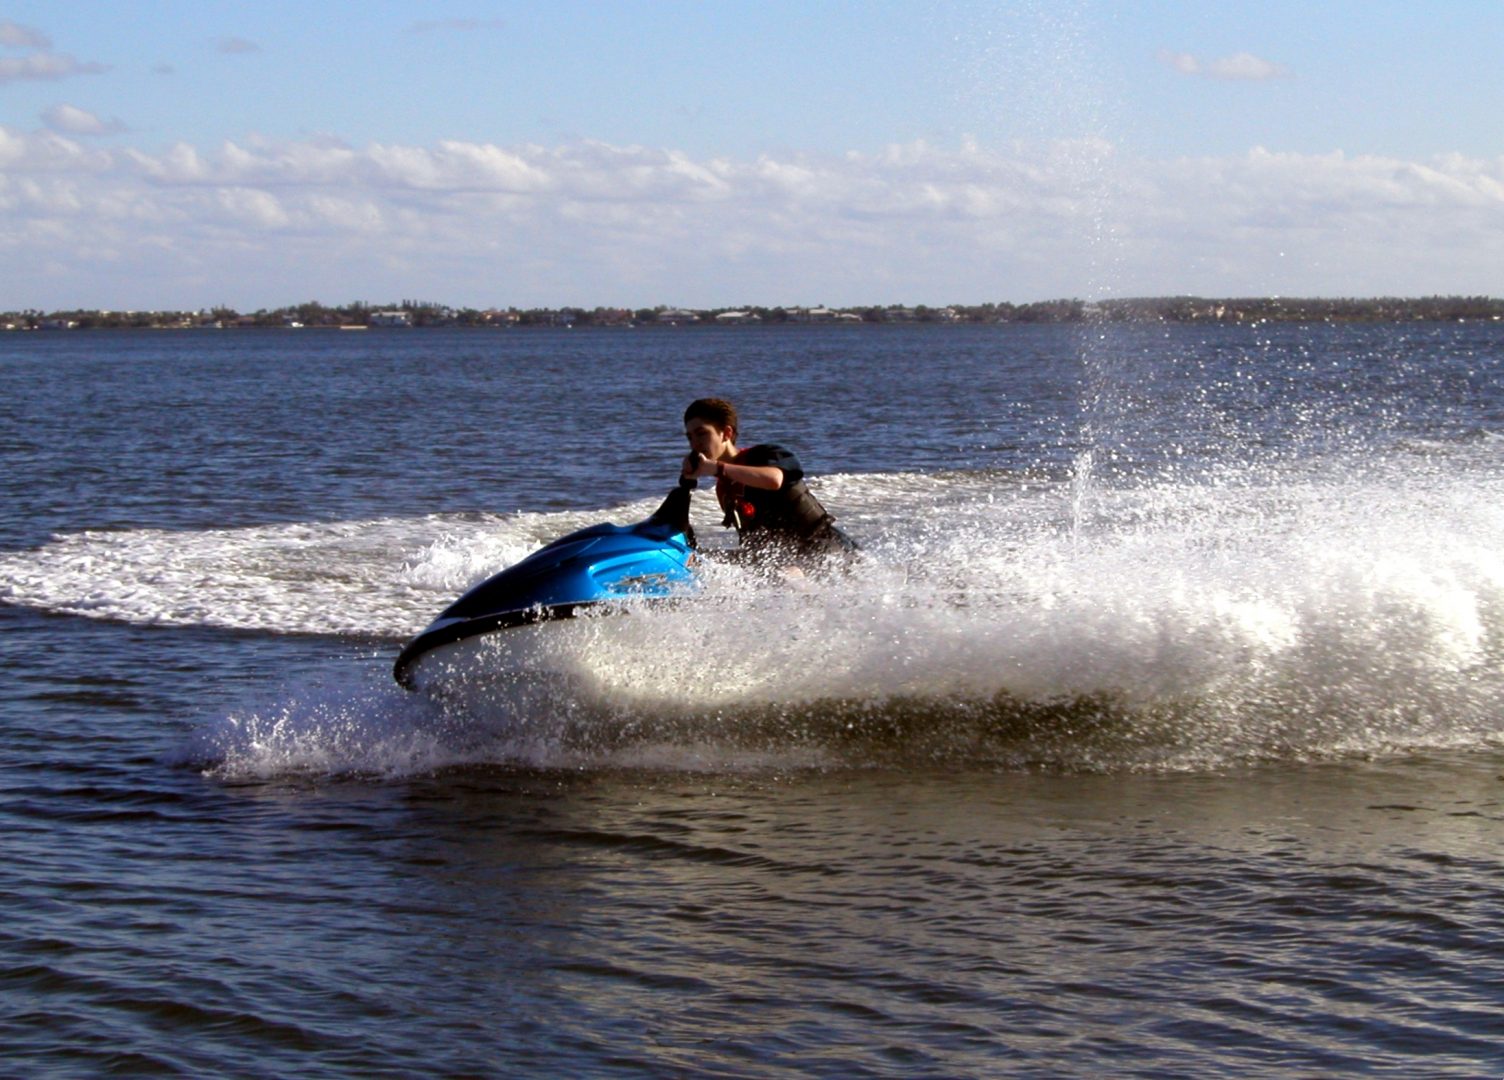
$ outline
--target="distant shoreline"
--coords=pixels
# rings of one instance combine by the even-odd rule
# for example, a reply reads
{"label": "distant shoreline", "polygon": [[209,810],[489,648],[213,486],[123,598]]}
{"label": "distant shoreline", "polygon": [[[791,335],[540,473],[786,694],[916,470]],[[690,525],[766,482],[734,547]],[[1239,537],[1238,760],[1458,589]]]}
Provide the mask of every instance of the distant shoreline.
{"label": "distant shoreline", "polygon": [[384,328],[469,327],[477,328],[774,325],[902,324],[1053,324],[1118,322],[1218,324],[1427,322],[1478,321],[1504,322],[1504,299],[1460,296],[1409,298],[1327,299],[1319,298],[1208,298],[1180,296],[1087,302],[1075,299],[1016,304],[1006,302],[947,306],[764,307],[689,309],[663,306],[641,309],[605,308],[457,308],[433,302],[406,301],[383,307],[357,303],[335,308],[314,302],[246,314],[226,307],[189,311],[31,310],[0,313],[0,331],[114,329],[239,329],[262,328],[360,330]]}

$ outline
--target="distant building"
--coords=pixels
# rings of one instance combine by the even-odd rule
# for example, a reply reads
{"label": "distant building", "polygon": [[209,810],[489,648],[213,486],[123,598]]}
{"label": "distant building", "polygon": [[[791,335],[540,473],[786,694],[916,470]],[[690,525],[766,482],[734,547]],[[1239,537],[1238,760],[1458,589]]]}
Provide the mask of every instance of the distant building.
{"label": "distant building", "polygon": [[798,308],[789,311],[788,321],[796,323],[816,323],[833,322],[837,320],[839,314],[835,310],[824,307]]}
{"label": "distant building", "polygon": [[761,318],[756,313],[748,311],[728,311],[720,313],[715,316],[715,321],[720,324],[744,324],[761,322]]}
{"label": "distant building", "polygon": [[410,315],[407,311],[399,310],[372,312],[369,317],[369,326],[374,327],[411,327],[412,323]]}

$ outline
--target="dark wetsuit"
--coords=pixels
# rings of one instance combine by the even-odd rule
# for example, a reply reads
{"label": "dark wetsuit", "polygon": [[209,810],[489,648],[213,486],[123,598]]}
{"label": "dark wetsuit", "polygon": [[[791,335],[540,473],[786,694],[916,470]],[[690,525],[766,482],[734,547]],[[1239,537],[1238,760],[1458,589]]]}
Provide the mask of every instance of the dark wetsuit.
{"label": "dark wetsuit", "polygon": [[832,517],[810,492],[803,479],[804,473],[795,455],[785,448],[770,444],[760,444],[742,450],[732,459],[734,463],[752,466],[775,466],[783,472],[783,482],[778,490],[758,489],[722,478],[716,484],[717,499],[726,513],[724,524],[736,527],[743,551],[784,551],[796,555],[850,554],[858,546],[835,525]]}

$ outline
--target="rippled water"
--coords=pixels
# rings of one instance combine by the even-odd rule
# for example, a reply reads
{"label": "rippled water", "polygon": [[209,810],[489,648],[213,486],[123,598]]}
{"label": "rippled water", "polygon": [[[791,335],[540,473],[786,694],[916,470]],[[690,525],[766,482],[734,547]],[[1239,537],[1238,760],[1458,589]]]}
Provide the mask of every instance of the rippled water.
{"label": "rippled water", "polygon": [[[1504,1069],[1498,1015],[1504,598],[1504,331],[1468,325],[1335,328],[757,328],[669,332],[60,334],[0,338],[10,395],[0,406],[0,657],[4,657],[0,967],[0,1059],[19,1076],[126,1072],[247,1075],[1493,1075]],[[722,571],[696,609],[579,624],[541,646],[565,685],[514,677],[483,651],[470,693],[438,702],[401,692],[388,675],[399,644],[467,584],[571,527],[644,516],[673,478],[683,401],[708,391],[739,398],[752,436],[795,445],[868,559],[855,578],[766,587]],[[702,501],[702,534],[722,543]]]}

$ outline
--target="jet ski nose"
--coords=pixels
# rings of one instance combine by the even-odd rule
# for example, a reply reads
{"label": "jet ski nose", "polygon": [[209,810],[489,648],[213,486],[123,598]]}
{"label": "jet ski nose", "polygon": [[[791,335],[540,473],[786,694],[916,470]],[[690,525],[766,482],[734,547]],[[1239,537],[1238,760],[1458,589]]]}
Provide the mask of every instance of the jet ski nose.
{"label": "jet ski nose", "polygon": [[430,652],[467,639],[628,603],[667,601],[694,590],[698,582],[692,565],[695,542],[688,516],[692,483],[674,488],[651,518],[632,526],[594,525],[559,538],[467,591],[404,648],[394,666],[394,678],[403,687],[414,690],[416,666]]}

